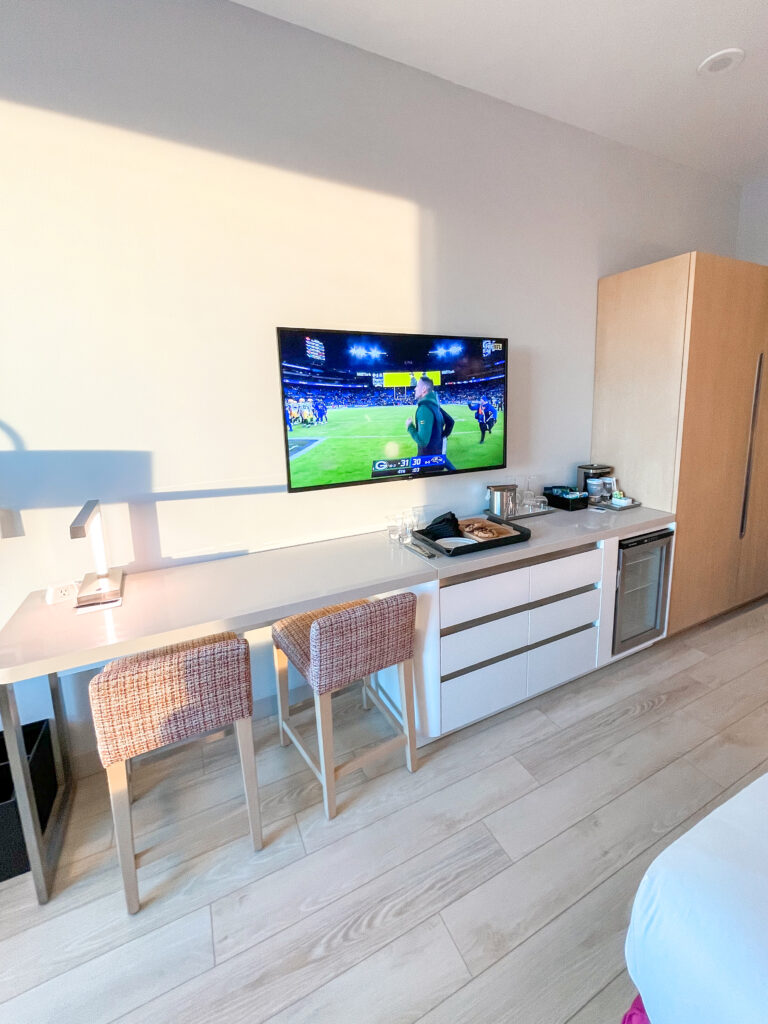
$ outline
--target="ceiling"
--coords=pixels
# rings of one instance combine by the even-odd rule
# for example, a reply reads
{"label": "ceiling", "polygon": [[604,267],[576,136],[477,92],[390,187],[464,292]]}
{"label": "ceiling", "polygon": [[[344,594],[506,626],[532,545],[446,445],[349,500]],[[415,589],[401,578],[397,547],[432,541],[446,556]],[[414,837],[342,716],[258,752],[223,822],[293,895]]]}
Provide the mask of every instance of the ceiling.
{"label": "ceiling", "polygon": [[[768,0],[235,0],[243,5],[602,136],[740,183],[768,176]],[[711,53],[729,47],[742,47],[747,57],[738,69],[704,78],[696,73],[697,65]]]}

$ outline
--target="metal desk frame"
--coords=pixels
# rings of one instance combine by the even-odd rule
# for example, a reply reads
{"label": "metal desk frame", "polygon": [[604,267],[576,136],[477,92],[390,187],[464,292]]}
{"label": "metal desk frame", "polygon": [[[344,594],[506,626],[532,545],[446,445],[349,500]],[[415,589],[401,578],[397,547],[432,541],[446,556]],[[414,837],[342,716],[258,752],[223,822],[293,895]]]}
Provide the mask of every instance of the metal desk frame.
{"label": "metal desk frame", "polygon": [[53,711],[51,726],[51,738],[58,788],[45,830],[41,827],[13,684],[0,685],[0,715],[4,729],[4,736],[19,815],[37,898],[40,905],[48,902],[52,893],[56,867],[64,837],[73,799],[75,786],[72,774],[59,676],[55,672],[47,675]]}

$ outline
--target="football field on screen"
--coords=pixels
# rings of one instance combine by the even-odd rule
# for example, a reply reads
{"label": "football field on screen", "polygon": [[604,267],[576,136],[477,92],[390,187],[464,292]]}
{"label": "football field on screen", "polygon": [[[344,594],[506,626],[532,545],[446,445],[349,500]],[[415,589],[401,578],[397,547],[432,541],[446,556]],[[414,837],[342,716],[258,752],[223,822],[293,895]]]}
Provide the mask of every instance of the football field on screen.
{"label": "football field on screen", "polygon": [[[417,454],[416,445],[405,429],[406,419],[414,413],[415,405],[328,409],[328,422],[307,426],[296,423],[288,433],[290,485],[294,487],[308,487],[347,482],[370,480],[373,460],[406,458]],[[503,437],[504,413],[500,412],[492,433],[480,444],[480,429],[472,411],[465,405],[443,405],[456,422],[447,444],[447,457],[458,471],[502,464],[503,459]]]}

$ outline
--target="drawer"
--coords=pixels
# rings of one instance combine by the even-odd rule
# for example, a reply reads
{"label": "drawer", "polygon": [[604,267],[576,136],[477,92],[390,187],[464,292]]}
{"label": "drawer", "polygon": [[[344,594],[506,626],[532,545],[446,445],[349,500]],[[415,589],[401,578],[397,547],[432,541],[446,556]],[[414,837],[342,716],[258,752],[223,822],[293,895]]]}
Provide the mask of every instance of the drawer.
{"label": "drawer", "polygon": [[597,582],[602,578],[602,549],[592,550],[531,566],[530,571],[530,601],[535,601]]}
{"label": "drawer", "polygon": [[458,677],[441,685],[441,732],[446,733],[493,714],[524,699],[526,695],[527,654],[522,654]]}
{"label": "drawer", "polygon": [[482,661],[525,647],[528,643],[529,623],[529,613],[525,611],[511,615],[443,637],[441,641],[441,674],[446,675]]}
{"label": "drawer", "polygon": [[530,651],[528,657],[527,695],[532,696],[593,670],[596,665],[597,643],[598,629],[594,627]]}
{"label": "drawer", "polygon": [[596,588],[587,592],[530,610],[530,623],[529,642],[533,644],[584,625],[597,621],[600,613],[601,590]]}
{"label": "drawer", "polygon": [[440,592],[440,615],[441,627],[445,628],[528,603],[529,595],[530,572],[529,567],[496,574],[468,582],[442,588]]}

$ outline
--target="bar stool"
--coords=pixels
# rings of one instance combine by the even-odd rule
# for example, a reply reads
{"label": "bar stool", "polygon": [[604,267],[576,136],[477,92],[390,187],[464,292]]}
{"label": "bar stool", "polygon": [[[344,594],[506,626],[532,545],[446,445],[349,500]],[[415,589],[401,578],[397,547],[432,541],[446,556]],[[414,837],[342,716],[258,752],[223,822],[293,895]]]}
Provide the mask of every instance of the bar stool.
{"label": "bar stool", "polygon": [[106,770],[118,854],[128,911],[136,914],[140,906],[132,825],[129,770],[132,757],[233,724],[238,742],[253,849],[262,849],[262,838],[252,726],[252,693],[248,641],[229,632],[115,660],[90,681],[89,694],[101,762]]}
{"label": "bar stool", "polygon": [[[407,767],[412,773],[417,767],[414,716],[413,669],[416,598],[411,592],[368,602],[360,601],[332,606],[280,620],[273,626],[272,633],[277,681],[278,717],[281,745],[292,741],[322,785],[326,817],[330,819],[336,815],[336,780],[371,760],[383,757],[393,749],[405,746]],[[331,700],[332,694],[362,679],[364,705],[371,699],[395,728],[397,735],[339,766],[335,766]],[[319,754],[319,764],[304,746],[298,733],[289,723],[291,711],[288,682],[288,660],[304,676],[313,691]],[[398,665],[401,705],[399,716],[382,689],[373,685],[372,674],[392,665]]]}

